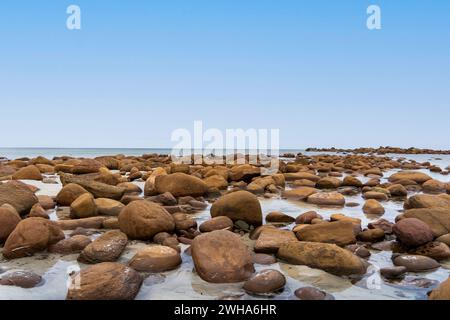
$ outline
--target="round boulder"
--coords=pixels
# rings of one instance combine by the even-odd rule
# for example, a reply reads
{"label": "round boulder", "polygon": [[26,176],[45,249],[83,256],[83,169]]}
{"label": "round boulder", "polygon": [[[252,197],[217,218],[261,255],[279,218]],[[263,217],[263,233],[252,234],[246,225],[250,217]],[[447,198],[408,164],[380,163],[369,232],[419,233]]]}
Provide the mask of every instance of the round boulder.
{"label": "round boulder", "polygon": [[137,271],[144,272],[150,272],[155,273],[168,271],[177,268],[182,262],[180,254],[175,249],[165,246],[157,245],[155,246],[149,246],[139,250],[129,263],[130,267]]}

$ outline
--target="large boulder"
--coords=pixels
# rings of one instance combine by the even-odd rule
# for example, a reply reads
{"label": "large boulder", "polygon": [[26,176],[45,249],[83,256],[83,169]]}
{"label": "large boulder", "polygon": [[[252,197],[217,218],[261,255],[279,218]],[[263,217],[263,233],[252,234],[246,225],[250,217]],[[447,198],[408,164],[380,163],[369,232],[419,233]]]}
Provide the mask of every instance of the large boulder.
{"label": "large boulder", "polygon": [[313,242],[317,242],[335,244],[340,246],[344,246],[350,244],[356,243],[353,223],[349,221],[335,221],[337,222],[324,223],[311,225],[307,225],[302,228],[296,233],[297,237],[300,241]]}
{"label": "large boulder", "polygon": [[415,255],[405,254],[407,255],[398,255],[393,257],[393,262],[395,266],[402,266],[406,268],[408,272],[416,272],[414,273],[423,272],[427,272],[439,268],[440,264],[435,260],[427,256]]}
{"label": "large boulder", "polygon": [[411,171],[401,171],[399,172],[394,174],[389,177],[389,181],[393,183],[395,183],[401,180],[410,180],[415,182],[419,184],[422,184],[427,181],[432,179],[431,177],[426,174],[421,172]]}
{"label": "large boulder", "polygon": [[94,200],[99,215],[114,216],[118,216],[123,208],[125,207],[125,205],[118,201],[111,199],[103,198],[99,198]]}
{"label": "large boulder", "polygon": [[70,183],[74,183],[80,185],[89,192],[96,198],[108,198],[116,200],[120,200],[125,192],[125,188],[123,188],[96,181],[81,177],[63,173],[61,173],[60,176],[61,181],[64,186]]}
{"label": "large boulder", "polygon": [[308,203],[315,204],[321,206],[341,206],[345,205],[345,197],[341,194],[337,192],[332,192],[326,193],[322,192],[324,193],[316,193],[309,196],[307,200]]}
{"label": "large boulder", "polygon": [[423,194],[418,194],[408,198],[404,205],[405,209],[426,208],[446,208],[448,211],[450,208],[450,195],[444,194],[435,195]]}
{"label": "large boulder", "polygon": [[297,240],[294,233],[288,230],[282,230],[274,228],[264,228],[261,232],[255,244],[254,251],[260,253],[276,253],[282,244],[286,242],[291,242]]}
{"label": "large boulder", "polygon": [[341,186],[342,185],[342,181],[339,179],[335,177],[323,177],[325,178],[321,178],[316,184],[316,188],[323,189],[335,189]]}
{"label": "large boulder", "polygon": [[133,300],[139,291],[143,280],[141,275],[134,270],[120,263],[105,262],[97,264],[84,269],[82,271],[71,276],[69,288],[67,295],[67,300]]}
{"label": "large boulder", "polygon": [[188,175],[184,173],[176,173],[168,175],[161,175],[156,177],[155,182],[156,192],[161,193],[170,192],[173,196],[177,197],[190,196],[201,196],[205,194],[208,190],[208,185],[202,180],[194,176]]}
{"label": "large boulder", "polygon": [[226,216],[234,221],[241,220],[246,222],[251,225],[258,226],[262,224],[262,211],[260,203],[256,196],[249,192],[245,191],[236,191],[221,197],[213,204],[210,211],[212,217]]}
{"label": "large boulder", "polygon": [[153,171],[147,179],[145,183],[144,190],[144,195],[147,196],[153,196],[158,194],[155,184],[156,179],[158,176],[167,175],[167,171],[163,168],[162,167],[158,167]]}
{"label": "large boulder", "polygon": [[178,267],[182,262],[180,254],[178,251],[170,247],[159,245],[155,246],[148,246],[138,251],[129,263],[129,266],[134,269],[141,272],[148,272],[157,273],[172,270]]}
{"label": "large boulder", "polygon": [[332,274],[340,276],[357,275],[365,274],[366,270],[366,267],[362,260],[348,250],[339,247],[333,244],[306,242],[297,242],[284,243],[280,248],[277,255],[279,258],[296,265],[305,265],[312,268],[323,270]]}
{"label": "large boulder", "polygon": [[70,207],[70,215],[72,219],[93,217],[97,215],[97,207],[93,197],[90,193],[86,193],[81,195],[74,201],[73,201]]}
{"label": "large boulder", "polygon": [[195,267],[198,274],[203,280],[213,283],[233,283],[245,281],[250,278],[255,271],[251,254],[245,243],[241,240],[239,236],[229,231],[219,230],[197,236],[193,241],[191,247],[192,256]]}
{"label": "large boulder", "polygon": [[104,166],[101,162],[94,159],[82,159],[84,160],[80,160],[77,164],[72,167],[71,172],[74,174],[84,174],[95,173],[99,172],[102,167],[104,167]]}
{"label": "large boulder", "polygon": [[85,247],[79,256],[78,261],[85,263],[113,262],[117,260],[125,248],[127,244],[128,240],[127,236],[122,232],[118,230],[112,230],[114,231],[109,231],[104,234]]}
{"label": "large boulder", "polygon": [[0,207],[0,244],[4,242],[13,231],[19,223],[21,220],[21,218],[17,212],[14,208],[8,205],[3,205],[1,206]]}
{"label": "large boulder", "polygon": [[450,300],[450,278],[440,284],[440,286],[432,291],[429,295],[429,300],[446,300],[446,301]]}
{"label": "large boulder", "polygon": [[119,222],[120,228],[130,239],[151,240],[158,232],[173,232],[175,228],[175,223],[173,218],[163,207],[151,202],[143,200],[135,201],[130,203],[123,209],[119,215]]}
{"label": "large boulder", "polygon": [[404,213],[404,217],[409,218],[415,218],[420,220],[427,224],[431,229],[433,233],[434,237],[439,237],[444,235],[450,233],[450,213],[448,209],[442,208],[427,208],[423,209],[414,209],[408,210]]}
{"label": "large boulder", "polygon": [[443,182],[433,179],[432,179],[423,183],[422,188],[423,192],[427,193],[436,194],[442,193],[446,193],[446,184]]}
{"label": "large boulder", "polygon": [[59,192],[56,197],[56,202],[61,206],[70,206],[72,203],[74,201],[83,194],[85,194],[89,192],[78,184],[70,183],[66,185],[59,191]]}
{"label": "large boulder", "polygon": [[44,179],[39,169],[34,165],[30,165],[28,166],[20,169],[11,176],[15,180],[40,180]]}
{"label": "large boulder", "polygon": [[63,232],[56,223],[42,218],[28,218],[21,221],[10,235],[6,241],[3,252],[3,256],[8,259],[12,259],[24,257],[32,255],[37,252],[46,250],[51,245],[56,243],[65,237]]}
{"label": "large boulder", "polygon": [[427,224],[420,220],[415,218],[404,218],[397,222],[393,227],[393,231],[399,241],[406,246],[413,247],[417,247],[425,244],[429,242],[433,241],[434,237],[433,233],[431,229]]}
{"label": "large boulder", "polygon": [[18,181],[8,182],[9,183],[0,184],[0,206],[4,204],[9,204],[16,209],[19,214],[23,215],[28,213],[34,204],[38,203],[38,199],[35,195],[26,185]]}
{"label": "large boulder", "polygon": [[231,181],[242,181],[249,182],[255,177],[260,176],[261,172],[261,169],[257,167],[253,166],[249,164],[244,164],[242,165],[238,165],[233,167],[229,172],[229,177]]}
{"label": "large boulder", "polygon": [[203,180],[209,188],[216,188],[222,190],[227,189],[228,187],[228,182],[223,176],[219,175],[214,175],[206,177],[204,180]]}

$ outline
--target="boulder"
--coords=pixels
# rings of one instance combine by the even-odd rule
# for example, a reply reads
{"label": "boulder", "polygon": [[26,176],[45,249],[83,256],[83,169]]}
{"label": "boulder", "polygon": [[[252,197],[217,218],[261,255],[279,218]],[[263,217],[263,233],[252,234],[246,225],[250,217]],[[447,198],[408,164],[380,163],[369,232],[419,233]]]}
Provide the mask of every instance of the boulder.
{"label": "boulder", "polygon": [[316,184],[316,188],[321,189],[335,189],[341,186],[342,185],[342,181],[340,179],[333,177],[323,177],[325,178],[321,178]]}
{"label": "boulder", "polygon": [[277,212],[270,212],[266,217],[266,222],[277,223],[291,223],[295,222],[295,218],[281,212],[275,211]]}
{"label": "boulder", "polygon": [[29,217],[39,217],[47,219],[49,219],[49,216],[42,206],[38,203],[32,207],[28,216]]}
{"label": "boulder", "polygon": [[56,204],[52,197],[45,195],[38,195],[37,197],[40,205],[41,205],[44,210],[50,210],[55,208]]}
{"label": "boulder", "polygon": [[148,246],[144,248],[139,250],[129,263],[129,266],[137,271],[144,272],[158,273],[167,271],[172,270],[178,267],[182,262],[180,254],[174,249],[170,247],[158,245],[156,246]]}
{"label": "boulder", "polygon": [[301,201],[305,201],[308,197],[318,192],[318,190],[314,188],[310,187],[301,187],[290,190],[284,190],[282,193],[282,197],[291,200]]}
{"label": "boulder", "polygon": [[402,266],[406,268],[408,272],[425,272],[436,269],[440,267],[439,263],[433,259],[425,256],[415,255],[399,255],[393,257],[393,262],[395,266]]}
{"label": "boulder", "polygon": [[170,192],[173,196],[177,197],[190,196],[200,196],[205,195],[208,190],[208,185],[202,180],[194,176],[189,175],[182,173],[173,173],[175,174],[157,176],[155,180],[155,187],[157,192],[160,193]]}
{"label": "boulder", "polygon": [[56,223],[42,218],[27,218],[20,222],[9,236],[4,246],[3,255],[6,259],[11,259],[20,258],[32,255],[37,252],[46,250],[51,245],[56,243],[65,237],[63,232]]}
{"label": "boulder", "polygon": [[392,196],[397,197],[404,197],[408,195],[408,191],[407,190],[403,185],[399,184],[394,184],[390,186],[386,189],[389,191]]}
{"label": "boulder", "polygon": [[415,182],[419,184],[422,184],[427,181],[432,179],[431,177],[426,174],[421,172],[411,171],[401,171],[399,172],[394,174],[389,177],[389,181],[393,183],[395,183],[400,180],[410,180]]}
{"label": "boulder", "polygon": [[338,222],[325,223],[321,224],[307,225],[303,228],[296,232],[296,236],[300,241],[328,243],[335,244],[340,246],[344,246],[350,244],[356,243],[356,240],[354,230],[353,223],[349,221],[336,221]]}
{"label": "boulder", "polygon": [[372,242],[370,243],[382,241],[385,237],[385,231],[381,229],[376,228],[374,229],[369,229],[362,232],[358,234],[357,239],[363,242]]}
{"label": "boulder", "polygon": [[370,199],[366,201],[363,207],[363,212],[367,214],[380,215],[384,214],[385,213],[385,209],[384,208],[377,200],[373,199]]}
{"label": "boulder", "polygon": [[111,199],[103,198],[99,198],[94,200],[97,211],[99,215],[114,216],[118,216],[123,208],[125,207],[125,205],[118,201]]}
{"label": "boulder", "polygon": [[82,228],[99,229],[103,228],[103,222],[108,219],[110,218],[108,217],[101,216],[97,216],[95,217],[83,218],[79,219],[61,220],[56,221],[57,224],[61,229],[66,230],[74,230],[78,228]]}
{"label": "boulder", "polygon": [[68,184],[73,183],[78,184],[89,192],[96,198],[107,198],[116,200],[120,200],[125,193],[125,189],[123,188],[96,181],[81,177],[63,173],[61,173],[60,176],[61,181],[64,186]]}
{"label": "boulder", "polygon": [[155,184],[156,178],[159,176],[167,175],[167,171],[163,168],[162,167],[158,167],[151,173],[149,177],[146,181],[144,188],[144,195],[147,196],[153,196],[158,194]]}
{"label": "boulder", "polygon": [[70,206],[72,203],[74,201],[83,194],[87,194],[89,192],[79,185],[77,184],[71,183],[64,186],[63,187],[59,192],[56,197],[56,202],[61,206]]}
{"label": "boulder", "polygon": [[173,217],[162,207],[154,203],[143,200],[138,201],[134,201],[130,203],[123,209],[119,215],[119,222],[120,228],[130,239],[151,240],[158,232],[173,232],[175,228],[175,223]]}
{"label": "boulder", "polygon": [[70,215],[72,219],[85,218],[92,217],[97,215],[97,207],[93,197],[90,193],[87,193],[80,195],[75,201],[74,200],[70,206]]}
{"label": "boulder", "polygon": [[368,200],[370,199],[375,200],[384,201],[388,201],[389,199],[389,197],[386,193],[374,191],[368,191],[363,194],[363,197]]}
{"label": "boulder", "polygon": [[15,271],[2,275],[0,278],[0,285],[7,286],[15,286],[27,289],[35,287],[42,282],[42,277],[34,273],[26,271]]}
{"label": "boulder", "polygon": [[321,206],[344,206],[345,204],[345,199],[343,195],[339,193],[335,192],[331,192],[327,193],[316,193],[311,195],[307,198],[307,202],[313,204],[315,204]]}
{"label": "boulder", "polygon": [[104,167],[104,166],[101,162],[94,159],[84,159],[80,161],[77,164],[72,167],[71,172],[74,174],[84,174],[95,173],[99,172],[102,167]]}
{"label": "boulder", "polygon": [[448,279],[439,285],[439,287],[433,290],[429,295],[429,300],[442,300],[446,301],[450,300],[450,278]]}
{"label": "boulder", "polygon": [[450,246],[450,233],[446,233],[448,234],[445,234],[437,238],[436,241],[439,242],[445,243],[448,246]]}
{"label": "boulder", "polygon": [[244,164],[242,165],[238,165],[233,167],[229,172],[229,177],[231,181],[242,181],[249,182],[255,177],[260,176],[261,172],[261,168],[255,167],[249,164]]}
{"label": "boulder", "polygon": [[369,229],[382,229],[385,233],[386,234],[391,234],[393,233],[393,229],[392,231],[394,225],[393,223],[385,219],[379,219],[379,220],[369,223],[368,226]]}
{"label": "boulder", "polygon": [[261,295],[266,295],[275,293],[283,289],[286,284],[286,278],[282,273],[277,270],[272,270],[268,269],[259,272],[254,275],[244,283],[243,289],[250,294]]}
{"label": "boulder", "polygon": [[287,181],[304,180],[302,179],[312,181],[316,183],[317,182],[321,179],[320,177],[314,174],[307,172],[298,172],[294,173],[284,173],[285,180]]}
{"label": "boulder", "polygon": [[437,242],[430,242],[424,245],[414,249],[409,252],[410,253],[416,255],[420,255],[429,257],[437,261],[445,260],[449,258],[450,258],[450,250],[447,244],[441,242],[435,241]]}
{"label": "boulder", "polygon": [[403,277],[407,271],[407,268],[403,266],[398,266],[396,267],[388,267],[380,269],[380,273],[384,278],[389,279],[398,279]]}
{"label": "boulder", "polygon": [[315,219],[323,219],[321,215],[314,211],[308,211],[298,216],[295,221],[296,224],[311,224],[311,222]]}
{"label": "boulder", "polygon": [[399,241],[406,246],[411,247],[417,247],[427,243],[433,241],[434,237],[433,233],[431,229],[427,224],[420,220],[415,218],[404,218],[397,222],[393,227],[393,231]]}
{"label": "boulder", "polygon": [[15,180],[40,180],[44,179],[39,169],[34,165],[30,165],[28,166],[20,169],[12,175],[12,179]]}
{"label": "boulder", "polygon": [[0,206],[4,204],[9,204],[16,209],[19,214],[23,215],[28,213],[34,204],[38,203],[38,199],[30,189],[24,184],[20,182],[9,182],[7,183],[0,184]]}
{"label": "boulder", "polygon": [[296,290],[294,293],[297,298],[301,300],[310,301],[335,300],[335,298],[331,295],[325,292],[313,287],[304,287]]}
{"label": "boulder", "polygon": [[213,283],[233,283],[245,281],[251,277],[255,270],[254,270],[252,257],[248,248],[239,236],[229,231],[221,230],[202,234],[194,239],[191,246],[192,257],[197,273],[203,280]]}
{"label": "boulder", "polygon": [[49,252],[58,254],[67,255],[76,253],[80,253],[83,249],[91,243],[91,239],[87,236],[83,235],[75,235],[69,238],[64,239],[49,247],[48,250]]}
{"label": "boulder", "polygon": [[433,179],[432,179],[423,183],[422,188],[423,192],[427,193],[436,194],[442,193],[446,193],[446,184],[440,181]]}
{"label": "boulder", "polygon": [[407,199],[404,205],[405,209],[429,208],[446,208],[448,211],[450,208],[450,195],[444,194],[437,195],[421,194],[417,194]]}
{"label": "boulder", "polygon": [[3,205],[1,206],[0,207],[0,244],[4,243],[9,236],[13,231],[19,223],[21,220],[21,218],[17,212],[13,207],[8,207],[8,205]]}
{"label": "boulder", "polygon": [[90,264],[102,262],[113,262],[118,259],[125,248],[127,244],[128,240],[127,235],[117,229],[112,231],[108,231],[85,247],[78,258],[78,261],[83,263]]}
{"label": "boulder", "polygon": [[140,274],[134,270],[124,265],[117,263],[106,262],[87,267],[80,272],[71,276],[69,288],[67,295],[67,300],[133,300],[139,291],[143,280]]}
{"label": "boulder", "polygon": [[220,190],[223,190],[228,188],[228,182],[223,176],[219,175],[211,175],[213,176],[209,176],[203,180],[206,184],[208,188],[216,188]]}
{"label": "boulder", "polygon": [[450,233],[450,217],[449,210],[444,208],[428,208],[426,209],[415,209],[407,210],[404,214],[404,218],[415,218],[420,220],[427,224],[431,229],[433,233],[434,237],[439,237],[448,233]]}
{"label": "boulder", "polygon": [[253,255],[253,261],[255,264],[266,265],[271,265],[277,263],[277,260],[273,255],[261,253],[257,253]]}
{"label": "boulder", "polygon": [[212,217],[225,216],[229,217],[233,221],[241,220],[246,222],[251,225],[258,226],[262,224],[262,212],[260,203],[256,196],[249,192],[245,191],[236,191],[223,196],[216,201],[212,206],[210,211]]}
{"label": "boulder", "polygon": [[342,184],[342,186],[346,186],[357,187],[359,188],[363,186],[362,182],[357,178],[352,176],[346,176],[343,181]]}
{"label": "boulder", "polygon": [[202,223],[199,228],[200,232],[204,233],[209,232],[211,232],[217,230],[232,230],[234,225],[233,221],[229,218],[225,216],[220,216],[213,218]]}
{"label": "boulder", "polygon": [[292,264],[299,265],[304,265],[311,268],[320,269],[338,276],[359,275],[365,274],[366,270],[366,266],[361,259],[349,251],[332,244],[308,242],[297,242],[284,243],[280,248],[277,254],[278,258],[282,259]]}
{"label": "boulder", "polygon": [[297,240],[295,235],[292,231],[276,229],[277,228],[267,228],[262,230],[255,244],[254,250],[258,253],[276,253],[282,244],[286,242],[296,241]]}

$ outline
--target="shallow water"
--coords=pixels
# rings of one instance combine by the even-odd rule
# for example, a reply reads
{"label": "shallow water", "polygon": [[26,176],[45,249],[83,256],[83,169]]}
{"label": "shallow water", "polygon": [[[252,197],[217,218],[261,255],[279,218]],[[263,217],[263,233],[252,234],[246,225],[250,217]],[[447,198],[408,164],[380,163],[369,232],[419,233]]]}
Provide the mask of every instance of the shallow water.
{"label": "shallow water", "polygon": [[[287,278],[287,284],[284,291],[273,297],[256,297],[248,295],[243,291],[241,283],[219,285],[205,282],[195,273],[192,258],[184,252],[188,246],[182,245],[182,265],[174,271],[151,275],[146,278],[137,298],[142,300],[173,299],[217,299],[230,298],[253,299],[291,299],[295,290],[305,286],[314,286],[334,295],[338,299],[361,300],[359,299],[382,300],[398,299],[407,300],[426,299],[427,292],[449,277],[450,261],[442,262],[442,267],[434,272],[415,274],[409,273],[403,282],[389,283],[380,278],[379,269],[383,267],[392,266],[391,252],[371,250],[372,255],[369,260],[371,264],[366,275],[361,279],[350,279],[334,276],[323,271],[309,268],[305,266],[296,266],[283,263],[279,263],[269,266],[255,265],[257,271],[267,269],[277,269],[284,273]],[[7,261],[1,257],[0,264],[0,273],[18,270],[27,270],[42,275],[44,281],[40,286],[30,289],[4,286],[0,286],[0,299],[46,299],[51,300],[66,299],[68,274],[86,266],[76,263],[77,255],[64,256],[42,253],[31,257]],[[386,212],[383,216],[366,216],[362,210],[364,200],[360,194],[355,196],[346,196],[347,202],[357,202],[359,207],[329,208],[319,207],[299,201],[291,201],[280,199],[260,199],[264,216],[273,211],[280,211],[293,217],[309,210],[315,210],[325,218],[336,212],[361,219],[363,228],[370,222],[382,217],[392,222],[403,208],[403,201],[382,202]],[[60,184],[49,184],[33,181],[25,181],[40,188],[37,194],[56,195],[60,188]],[[142,242],[132,241],[118,261],[125,263],[134,255],[139,248],[148,244]],[[198,224],[210,218],[209,207],[195,215]],[[450,177],[423,170],[428,174],[441,181],[450,181]],[[450,164],[450,156],[445,156],[445,160],[436,160],[443,169]],[[436,157],[420,155],[416,160],[422,162]],[[255,243],[244,236],[244,241],[251,247]],[[385,179],[398,170],[393,170],[383,174]],[[53,210],[51,215],[52,219],[58,219]],[[138,182],[139,187],[143,188],[143,182]]]}

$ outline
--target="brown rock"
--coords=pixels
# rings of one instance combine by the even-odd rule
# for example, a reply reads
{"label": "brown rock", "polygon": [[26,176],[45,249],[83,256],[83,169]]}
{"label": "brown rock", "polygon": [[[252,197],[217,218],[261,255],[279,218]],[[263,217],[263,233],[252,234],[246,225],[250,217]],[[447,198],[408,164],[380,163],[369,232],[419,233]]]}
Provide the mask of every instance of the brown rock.
{"label": "brown rock", "polygon": [[449,247],[445,243],[439,242],[430,242],[411,251],[410,253],[417,255],[421,255],[429,257],[437,261],[445,260],[446,259],[450,258],[450,251]]}
{"label": "brown rock", "polygon": [[369,214],[377,215],[381,215],[385,213],[385,209],[384,208],[377,200],[373,199],[370,199],[366,201],[364,207],[363,205],[363,209],[364,213]]}
{"label": "brown rock", "polygon": [[50,210],[55,208],[56,204],[52,197],[45,195],[41,195],[37,196],[39,203],[45,211],[46,210]]}
{"label": "brown rock", "polygon": [[282,273],[277,270],[271,270],[269,269],[258,272],[245,282],[243,287],[245,291],[251,294],[261,295],[265,295],[278,292],[283,289],[286,283],[286,278]]}
{"label": "brown rock", "polygon": [[392,196],[403,197],[407,196],[408,195],[408,191],[407,190],[403,185],[399,184],[393,184],[387,188],[391,194]]}
{"label": "brown rock", "polygon": [[443,208],[450,209],[450,195],[444,194],[436,195],[418,194],[408,198],[404,205],[405,209],[428,208]]}
{"label": "brown rock", "polygon": [[169,192],[176,197],[189,196],[202,196],[208,191],[208,187],[206,183],[202,180],[196,177],[192,176],[182,173],[176,173],[168,175],[161,175],[156,177],[155,182],[156,192],[161,193]]}
{"label": "brown rock", "polygon": [[442,208],[430,208],[426,209],[417,209],[407,210],[404,215],[405,218],[415,218],[420,220],[427,224],[431,229],[435,237],[439,237],[448,233],[450,233],[450,217],[448,209]]}
{"label": "brown rock", "polygon": [[342,184],[342,186],[346,186],[359,187],[359,188],[363,186],[362,182],[358,179],[356,177],[350,176],[346,176],[343,181]]}
{"label": "brown rock", "polygon": [[0,281],[0,285],[9,286],[15,286],[28,289],[35,287],[42,282],[42,277],[34,273],[26,271],[16,271],[14,272],[8,273],[1,276]]}
{"label": "brown rock", "polygon": [[338,221],[334,222],[321,224],[310,225],[306,226],[300,230],[296,234],[297,238],[301,241],[327,243],[336,244],[340,246],[344,246],[350,244],[355,243],[356,241],[353,225],[350,221]]}
{"label": "brown rock", "polygon": [[446,187],[445,183],[442,182],[434,179],[433,179],[426,181],[422,186],[423,192],[428,193],[437,194],[446,192]]}
{"label": "brown rock", "polygon": [[398,266],[402,266],[406,267],[408,272],[424,272],[436,269],[440,267],[439,263],[433,259],[425,256],[415,255],[400,255],[393,258],[394,265]]}
{"label": "brown rock", "polygon": [[82,270],[81,272],[71,276],[71,281],[67,296],[67,300],[133,300],[137,294],[141,286],[143,280],[139,273],[130,268],[118,263],[105,262],[91,266]]}
{"label": "brown rock", "polygon": [[414,247],[420,246],[429,242],[433,241],[434,237],[431,228],[427,224],[420,220],[415,218],[404,218],[396,223],[393,228],[393,231],[401,243],[407,246]]}
{"label": "brown rock", "polygon": [[116,200],[120,200],[125,193],[125,189],[115,186],[81,177],[82,176],[77,176],[61,173],[60,176],[61,181],[64,186],[68,184],[73,183],[77,184],[81,186],[89,192],[96,198],[107,198]]}
{"label": "brown rock", "polygon": [[197,236],[194,240],[191,247],[193,261],[197,272],[202,279],[208,282],[215,283],[230,283],[241,282],[249,279],[254,272],[252,257],[248,248],[240,238],[240,237],[233,233],[225,230],[219,230]]}
{"label": "brown rock", "polygon": [[315,219],[323,219],[321,215],[314,211],[308,211],[298,216],[295,221],[296,224],[311,224],[311,222]]}
{"label": "brown rock", "polygon": [[295,222],[295,218],[292,217],[281,212],[270,212],[266,217],[266,222],[281,223],[291,223]]}
{"label": "brown rock", "polygon": [[105,233],[101,236],[85,247],[78,258],[78,261],[89,264],[103,262],[113,262],[117,260],[125,248],[127,244],[128,240],[127,236],[122,232],[118,230],[113,230]]}
{"label": "brown rock", "polygon": [[59,205],[64,206],[70,206],[72,203],[74,201],[82,195],[89,193],[84,188],[76,184],[71,183],[64,186],[63,187],[57,195],[56,197],[56,201]]}
{"label": "brown rock", "polygon": [[394,224],[385,219],[380,219],[376,221],[369,223],[368,226],[369,229],[381,229],[387,234],[392,234],[393,232],[393,228]]}
{"label": "brown rock", "polygon": [[157,273],[172,270],[178,267],[182,262],[180,254],[174,249],[166,246],[148,246],[138,251],[129,263],[129,266],[137,271]]}
{"label": "brown rock", "polygon": [[242,180],[246,182],[250,182],[253,178],[259,176],[261,173],[261,169],[257,167],[255,167],[249,164],[245,164],[243,165],[238,165],[233,167],[229,172],[229,177],[231,181],[240,181]]}
{"label": "brown rock", "polygon": [[64,239],[55,244],[50,246],[48,250],[49,252],[56,253],[64,255],[79,253],[87,246],[91,243],[90,238],[84,235],[75,235],[69,238]]}
{"label": "brown rock", "polygon": [[40,180],[44,179],[40,171],[37,167],[33,165],[28,166],[20,169],[16,172],[13,174],[12,179],[15,180]]}
{"label": "brown rock", "polygon": [[56,221],[57,224],[61,229],[66,230],[74,230],[78,228],[82,228],[99,229],[103,228],[103,222],[108,219],[108,217],[98,216],[96,217],[84,218],[78,219],[64,220],[60,220]]}
{"label": "brown rock", "polygon": [[440,284],[440,286],[431,292],[429,296],[429,300],[450,300],[450,278]]}
{"label": "brown rock", "polygon": [[257,253],[253,255],[253,261],[255,264],[266,265],[271,265],[277,263],[277,259],[273,256],[269,254],[259,253]]}
{"label": "brown rock", "polygon": [[34,204],[38,202],[37,198],[31,190],[23,183],[14,181],[15,182],[11,182],[0,184],[0,206],[4,204],[9,204],[16,209],[19,214],[23,215],[28,213]]}
{"label": "brown rock", "polygon": [[119,216],[120,229],[132,239],[149,240],[153,238],[158,232],[172,232],[175,228],[175,223],[173,218],[165,209],[158,205],[144,200],[145,201],[133,201],[124,208],[122,210]]}
{"label": "brown rock", "polygon": [[70,207],[70,215],[72,219],[85,218],[92,217],[97,215],[97,207],[93,196],[89,193],[85,193],[80,196],[74,201],[72,203]]}
{"label": "brown rock", "polygon": [[302,187],[290,190],[286,190],[282,192],[282,197],[291,200],[302,201],[306,201],[307,198],[312,195],[318,192],[318,190],[314,188],[308,187]]}
{"label": "brown rock", "polygon": [[0,243],[4,243],[9,236],[13,231],[19,223],[22,220],[16,210],[12,207],[8,207],[8,205],[3,205],[1,206],[0,207]]}
{"label": "brown rock", "polygon": [[316,182],[316,188],[321,189],[335,189],[341,186],[342,182],[340,179],[333,177],[325,177]]}
{"label": "brown rock", "polygon": [[450,246],[450,233],[443,235],[437,238],[436,241],[444,243],[448,246]]}
{"label": "brown rock", "polygon": [[29,217],[40,217],[45,219],[49,219],[49,216],[39,203],[37,203],[32,207],[28,216]]}
{"label": "brown rock", "polygon": [[227,189],[228,187],[228,183],[226,179],[222,176],[220,175],[211,175],[213,176],[209,176],[203,180],[209,188],[216,188],[220,190]]}
{"label": "brown rock", "polygon": [[376,229],[369,229],[362,232],[358,234],[358,238],[360,241],[367,242],[378,242],[383,240],[385,236],[385,234],[384,230],[375,228]]}
{"label": "brown rock", "polygon": [[110,199],[104,198],[99,198],[94,200],[97,211],[99,215],[114,216],[118,216],[123,208],[125,207],[125,205],[118,201]]}
{"label": "brown rock", "polygon": [[294,233],[292,231],[276,229],[277,228],[267,228],[263,229],[255,244],[254,250],[258,253],[276,253],[281,245],[286,242],[296,241],[297,240]]}
{"label": "brown rock", "polygon": [[312,301],[331,300],[335,300],[335,298],[331,295],[326,293],[313,287],[306,287],[298,289],[297,289],[294,294],[298,299],[308,301]]}
{"label": "brown rock", "polygon": [[234,225],[233,221],[229,218],[225,216],[218,216],[202,223],[199,228],[200,232],[204,233],[209,232],[211,232],[217,230],[229,230],[231,231]]}
{"label": "brown rock", "polygon": [[410,171],[401,171],[390,176],[389,179],[390,182],[395,183],[400,180],[410,180],[415,182],[419,184],[422,184],[427,181],[432,179],[431,177],[426,174],[420,172]]}
{"label": "brown rock", "polygon": [[51,221],[41,218],[28,218],[21,221],[10,235],[6,241],[3,252],[3,256],[7,259],[12,259],[24,257],[32,255],[36,252],[46,250],[51,245],[63,239],[64,239],[64,234],[57,224]]}
{"label": "brown rock", "polygon": [[335,192],[332,192],[328,193],[316,193],[314,194],[309,196],[307,200],[308,203],[315,204],[321,206],[341,206],[345,205],[345,199],[343,195],[339,193]]}

